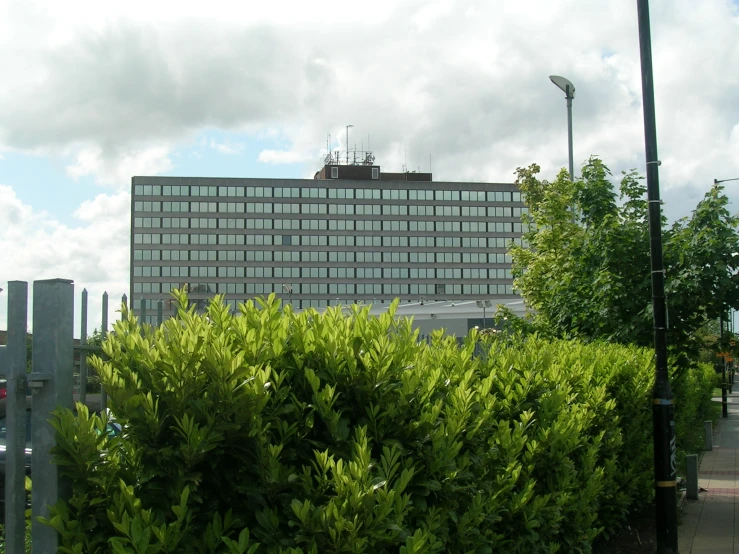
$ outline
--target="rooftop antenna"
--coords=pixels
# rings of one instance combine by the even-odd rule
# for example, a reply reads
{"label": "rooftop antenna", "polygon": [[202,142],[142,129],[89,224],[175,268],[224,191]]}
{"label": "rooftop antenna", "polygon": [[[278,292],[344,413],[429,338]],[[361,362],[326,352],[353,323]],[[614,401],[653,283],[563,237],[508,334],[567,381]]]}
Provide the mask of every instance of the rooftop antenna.
{"label": "rooftop antenna", "polygon": [[430,153],[429,156],[429,173],[432,173],[432,157]]}
{"label": "rooftop antenna", "polygon": [[349,165],[349,128],[353,127],[353,125],[347,125],[346,128],[346,143],[347,147],[346,160],[346,164]]}
{"label": "rooftop antenna", "polygon": [[332,135],[328,134],[327,141],[327,153],[324,159],[324,163],[327,164],[332,164],[333,162],[333,154],[331,150],[330,144],[331,140],[331,136]]}

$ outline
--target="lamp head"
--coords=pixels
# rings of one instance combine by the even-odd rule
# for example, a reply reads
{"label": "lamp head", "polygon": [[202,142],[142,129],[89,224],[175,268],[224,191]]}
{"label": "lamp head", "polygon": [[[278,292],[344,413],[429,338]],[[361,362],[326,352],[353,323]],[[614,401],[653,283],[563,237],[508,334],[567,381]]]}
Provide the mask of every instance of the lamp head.
{"label": "lamp head", "polygon": [[566,94],[566,98],[575,99],[575,88],[571,81],[561,76],[552,75],[549,77],[552,82]]}

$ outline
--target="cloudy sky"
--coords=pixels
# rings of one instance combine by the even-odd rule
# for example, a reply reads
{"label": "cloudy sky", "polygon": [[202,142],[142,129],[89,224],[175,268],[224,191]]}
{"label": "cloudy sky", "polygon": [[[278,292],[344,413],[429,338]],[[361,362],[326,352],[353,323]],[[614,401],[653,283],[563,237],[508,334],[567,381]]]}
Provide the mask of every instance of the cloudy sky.
{"label": "cloudy sky", "polygon": [[[515,168],[537,162],[549,178],[567,163],[565,96],[547,79],[551,73],[566,76],[575,84],[574,145],[576,167],[592,154],[600,155],[612,169],[645,168],[636,0],[380,0],[357,2],[274,0],[267,2],[129,0],[125,2],[0,0],[0,288],[0,330],[6,327],[7,281],[65,277],[91,292],[92,328],[100,323],[99,295],[106,289],[114,300],[127,291],[131,175],[310,177],[320,166],[330,133],[333,148],[345,148],[345,125],[352,124],[350,145],[371,146],[384,170],[433,169],[435,180],[511,182]],[[688,214],[714,179],[739,177],[739,2],[730,0],[651,0],[651,15],[661,183],[666,212],[671,219]],[[739,203],[739,181],[726,187],[736,207]]]}

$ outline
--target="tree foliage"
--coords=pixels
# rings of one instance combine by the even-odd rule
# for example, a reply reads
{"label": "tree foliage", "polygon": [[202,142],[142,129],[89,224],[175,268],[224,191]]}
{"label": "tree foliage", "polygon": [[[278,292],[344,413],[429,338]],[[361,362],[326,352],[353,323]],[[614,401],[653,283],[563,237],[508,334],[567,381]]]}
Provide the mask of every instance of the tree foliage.
{"label": "tree foliage", "polygon": [[[523,218],[530,228],[525,235],[527,246],[512,246],[514,284],[535,314],[535,324],[557,336],[607,340],[646,346],[652,343],[652,302],[648,206],[644,181],[635,171],[624,172],[617,193],[614,188],[611,171],[600,159],[592,157],[583,165],[581,178],[573,183],[563,169],[552,182],[539,178],[540,168],[535,164],[517,170],[517,183],[530,210]],[[668,226],[663,216],[663,245],[669,327],[668,342],[677,352],[694,356],[703,345],[699,330],[731,308],[739,309],[739,238],[736,231],[738,219],[727,210],[729,202],[720,185],[714,185],[696,207],[690,218],[683,218]]]}

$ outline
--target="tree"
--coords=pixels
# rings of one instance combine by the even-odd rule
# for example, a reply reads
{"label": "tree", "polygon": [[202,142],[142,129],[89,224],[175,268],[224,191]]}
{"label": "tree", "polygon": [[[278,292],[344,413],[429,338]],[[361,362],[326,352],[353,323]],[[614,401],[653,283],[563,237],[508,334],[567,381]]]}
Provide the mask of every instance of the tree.
{"label": "tree", "polygon": [[[552,182],[538,179],[540,168],[536,164],[517,170],[517,184],[525,197],[530,212],[522,216],[529,229],[524,236],[526,246],[512,246],[514,285],[535,314],[534,323],[557,336],[607,340],[649,346],[653,340],[647,199],[643,178],[633,171],[623,173],[618,197],[611,181],[612,173],[600,159],[592,157],[583,166],[581,178],[573,183],[564,169]],[[739,308],[739,237],[736,230],[739,220],[728,211],[728,201],[721,186],[715,184],[689,217],[668,226],[663,218],[663,244],[669,324],[668,339],[673,350],[693,357],[703,345],[699,330],[732,308]]]}

